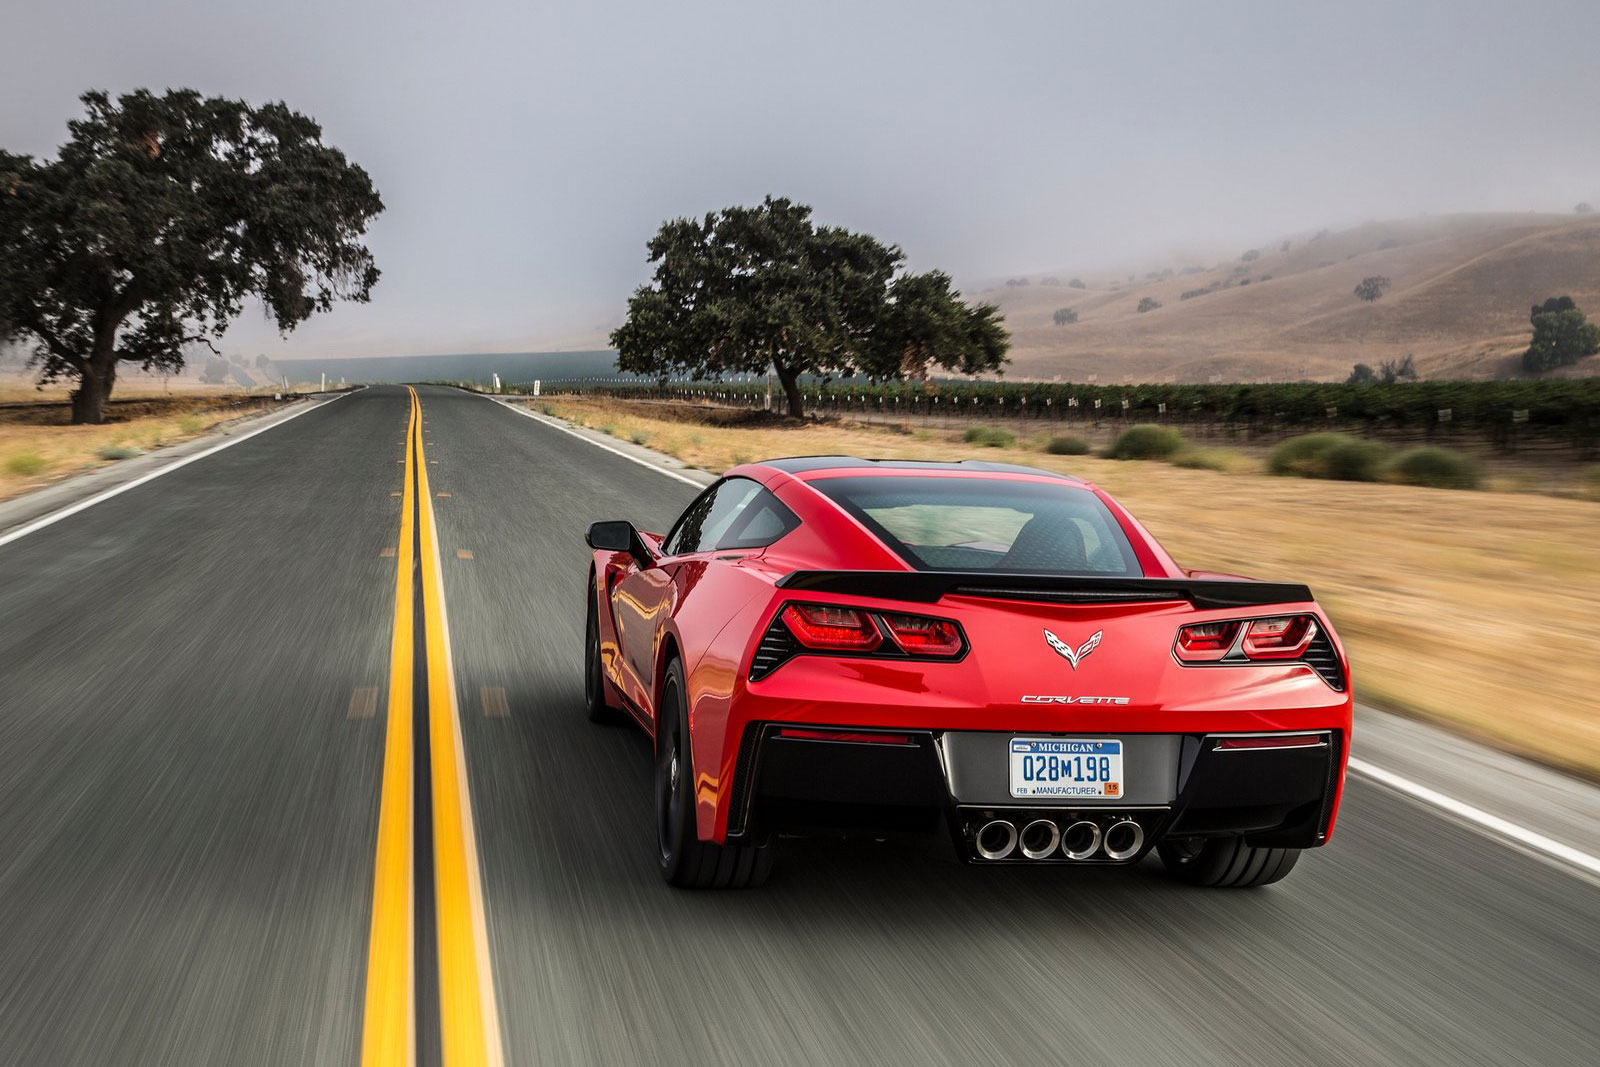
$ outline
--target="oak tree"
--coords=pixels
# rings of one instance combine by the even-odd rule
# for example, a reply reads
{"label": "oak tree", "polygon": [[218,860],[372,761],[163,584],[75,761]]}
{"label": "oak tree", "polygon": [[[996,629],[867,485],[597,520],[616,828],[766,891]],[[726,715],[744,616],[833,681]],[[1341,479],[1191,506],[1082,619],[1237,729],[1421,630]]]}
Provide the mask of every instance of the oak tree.
{"label": "oak tree", "polygon": [[790,415],[802,416],[801,375],[865,371],[888,378],[929,363],[966,370],[995,369],[1002,363],[1008,341],[992,306],[966,307],[941,273],[895,277],[903,261],[903,252],[868,235],[814,223],[810,207],[769,196],[760,205],[731,207],[699,219],[679,218],[665,222],[646,247],[655,270],[652,284],[638,288],[629,300],[627,318],[611,335],[619,370],[655,377],[683,374],[696,378],[773,371],[782,386]]}
{"label": "oak tree", "polygon": [[380,274],[361,237],[383,205],[367,173],[323,140],[319,124],[279,102],[258,106],[183,90],[138,90],[116,98],[100,91],[83,94],[84,116],[69,123],[69,138],[51,161],[0,151],[0,337],[27,340],[43,381],[73,379],[73,422],[100,423],[121,362],[164,371],[182,369],[186,346],[219,338],[250,296],[258,299],[283,333],[342,299],[366,301]]}

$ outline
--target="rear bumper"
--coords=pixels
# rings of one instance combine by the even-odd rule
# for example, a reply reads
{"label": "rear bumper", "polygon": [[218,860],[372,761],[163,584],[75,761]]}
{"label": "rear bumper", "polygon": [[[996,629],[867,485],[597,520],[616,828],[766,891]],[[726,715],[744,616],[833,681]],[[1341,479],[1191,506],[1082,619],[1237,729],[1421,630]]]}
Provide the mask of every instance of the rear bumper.
{"label": "rear bumper", "polygon": [[1103,848],[1084,858],[1058,851],[1042,862],[1133,863],[1165,837],[1243,836],[1252,845],[1305,848],[1323,845],[1331,829],[1344,770],[1347,733],[1337,729],[1292,732],[1316,734],[1315,743],[1286,749],[1218,747],[1232,733],[1114,734],[1124,745],[1125,795],[1117,800],[1011,798],[1005,757],[1012,731],[849,730],[848,739],[829,738],[829,728],[805,729],[803,738],[787,723],[751,723],[742,739],[728,808],[728,840],[745,840],[775,832],[847,830],[929,830],[947,824],[959,855],[980,862],[1027,862],[1020,852],[996,859],[982,854],[977,842],[979,829],[996,819],[1019,828],[1042,819],[1062,830],[1087,821],[1102,835],[1120,822],[1138,825],[1140,844],[1130,855],[1108,856]]}

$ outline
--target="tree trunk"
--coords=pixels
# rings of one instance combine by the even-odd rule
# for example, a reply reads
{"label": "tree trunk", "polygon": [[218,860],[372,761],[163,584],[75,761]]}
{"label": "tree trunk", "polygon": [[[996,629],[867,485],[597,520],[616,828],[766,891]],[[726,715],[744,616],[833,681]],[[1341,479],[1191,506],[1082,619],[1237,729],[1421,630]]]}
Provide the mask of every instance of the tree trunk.
{"label": "tree trunk", "polygon": [[114,354],[108,359],[96,358],[91,360],[80,377],[78,388],[71,393],[72,411],[72,423],[76,425],[104,423],[105,405],[111,394],[114,383],[116,370],[116,360]]}
{"label": "tree trunk", "polygon": [[775,365],[774,369],[785,394],[788,406],[789,415],[794,418],[804,418],[803,396],[798,385],[798,372]]}

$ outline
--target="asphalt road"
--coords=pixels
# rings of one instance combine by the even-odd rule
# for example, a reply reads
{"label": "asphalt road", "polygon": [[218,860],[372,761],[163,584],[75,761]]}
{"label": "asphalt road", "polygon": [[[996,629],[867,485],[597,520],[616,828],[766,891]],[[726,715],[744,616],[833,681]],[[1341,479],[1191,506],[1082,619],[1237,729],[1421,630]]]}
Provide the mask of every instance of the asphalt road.
{"label": "asphalt road", "polygon": [[[1256,892],[1199,892],[1167,881],[1153,862],[1131,871],[981,870],[954,863],[943,842],[785,842],[773,883],[754,893],[691,894],[665,888],[654,871],[649,754],[642,735],[584,721],[579,668],[585,524],[609,516],[662,530],[695,490],[475,395],[420,388],[444,585],[500,1035],[508,1064],[1438,1064],[1590,1064],[1600,1060],[1600,889],[1361,778],[1352,779],[1335,843],[1307,855],[1287,882]],[[394,560],[409,400],[396,387],[362,390],[0,548],[0,1064],[347,1064],[359,1061],[394,596]]]}

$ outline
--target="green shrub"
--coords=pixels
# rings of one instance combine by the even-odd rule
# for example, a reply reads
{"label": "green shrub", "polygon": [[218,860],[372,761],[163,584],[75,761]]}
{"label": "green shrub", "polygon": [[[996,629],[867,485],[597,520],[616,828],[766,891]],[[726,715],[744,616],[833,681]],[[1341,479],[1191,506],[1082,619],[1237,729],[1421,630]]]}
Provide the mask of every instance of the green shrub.
{"label": "green shrub", "polygon": [[1389,479],[1404,484],[1449,489],[1477,489],[1481,481],[1481,470],[1476,460],[1459,452],[1435,446],[1423,446],[1406,451],[1394,459],[1385,472]]}
{"label": "green shrub", "polygon": [[639,446],[645,446],[650,438],[650,433],[642,431],[634,431],[629,436],[632,443]]}
{"label": "green shrub", "polygon": [[1324,477],[1322,462],[1325,453],[1342,442],[1351,439],[1344,435],[1329,433],[1314,433],[1291,438],[1274,447],[1268,458],[1268,472],[1275,475],[1292,475],[1304,477]]}
{"label": "green shrub", "polygon": [[1181,433],[1177,429],[1151,424],[1140,424],[1131,427],[1120,434],[1107,453],[1112,458],[1131,460],[1168,459],[1182,450],[1184,443]]}
{"label": "green shrub", "polygon": [[27,452],[13,454],[6,461],[6,469],[10,474],[22,477],[31,477],[42,473],[49,465],[46,459],[36,453]]}
{"label": "green shrub", "polygon": [[178,417],[178,425],[180,432],[189,435],[196,435],[204,431],[207,427],[205,420],[197,415],[187,414]]}
{"label": "green shrub", "polygon": [[976,426],[968,429],[963,435],[963,439],[966,443],[989,447],[1003,448],[1012,446],[1015,441],[1015,435],[1009,431],[993,427],[981,426]]}
{"label": "green shrub", "polygon": [[1172,458],[1172,465],[1187,469],[1198,469],[1228,472],[1241,463],[1241,459],[1237,453],[1224,449],[1186,449]]}
{"label": "green shrub", "polygon": [[1325,453],[1323,459],[1326,471],[1322,476],[1330,479],[1352,481],[1377,481],[1388,463],[1392,454],[1390,447],[1382,442],[1357,438],[1351,438],[1336,445]]}
{"label": "green shrub", "polygon": [[1389,447],[1381,442],[1333,433],[1315,433],[1292,438],[1277,446],[1269,456],[1268,469],[1272,474],[1341,480],[1376,481],[1391,453]]}
{"label": "green shrub", "polygon": [[129,459],[143,454],[141,450],[133,446],[121,444],[102,447],[95,452],[100,459],[113,461]]}
{"label": "green shrub", "polygon": [[1079,437],[1072,435],[1057,435],[1050,438],[1043,447],[1044,452],[1054,455],[1085,455],[1089,453],[1090,447],[1086,441]]}

